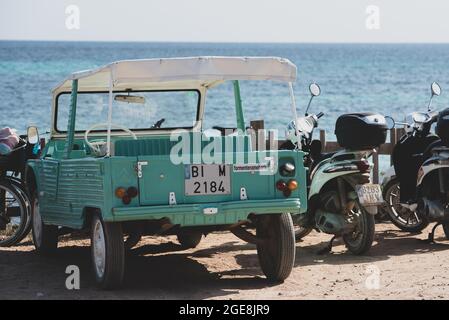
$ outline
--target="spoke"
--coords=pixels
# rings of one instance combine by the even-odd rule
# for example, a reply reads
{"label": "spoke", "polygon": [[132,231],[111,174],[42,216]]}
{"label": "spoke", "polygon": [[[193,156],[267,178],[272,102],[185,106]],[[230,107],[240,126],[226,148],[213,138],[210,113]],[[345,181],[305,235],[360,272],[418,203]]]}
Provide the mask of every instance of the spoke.
{"label": "spoke", "polygon": [[414,215],[416,219],[417,223],[421,222],[420,221],[419,216],[418,218],[417,212],[413,212]]}

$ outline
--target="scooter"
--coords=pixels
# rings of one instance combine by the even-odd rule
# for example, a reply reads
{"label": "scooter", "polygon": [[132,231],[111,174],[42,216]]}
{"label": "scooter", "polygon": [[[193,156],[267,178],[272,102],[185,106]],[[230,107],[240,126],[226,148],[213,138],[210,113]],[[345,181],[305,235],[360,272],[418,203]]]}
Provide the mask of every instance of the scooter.
{"label": "scooter", "polygon": [[[385,173],[381,184],[385,201],[384,211],[392,223],[402,231],[413,233],[419,233],[428,226],[429,222],[418,215],[416,210],[411,210],[407,207],[400,204],[400,184],[393,164]],[[400,139],[398,143],[402,143],[407,142],[414,138],[421,141],[420,146],[415,145],[415,153],[423,153],[429,144],[440,139],[434,134],[430,133],[430,126],[423,122],[428,118],[427,115],[419,112],[412,112],[406,116],[404,123],[395,123],[404,127],[405,133]],[[430,110],[431,104],[434,96],[439,96],[441,90],[436,82],[431,84],[431,97],[427,109]]]}
{"label": "scooter", "polygon": [[[402,203],[395,201],[394,208],[404,207],[408,210],[408,214],[415,218],[415,224],[410,224],[408,219],[404,219],[404,215],[396,216],[390,216],[396,225],[403,221],[409,222],[400,228],[406,231],[422,231],[431,221],[436,223],[429,234],[428,241],[433,242],[436,228],[442,224],[446,236],[449,240],[449,187],[448,183],[449,177],[449,109],[438,112],[431,112],[431,103],[434,96],[439,96],[441,92],[440,86],[435,82],[431,86],[432,95],[426,112],[415,112],[408,116],[405,122],[395,122],[393,118],[387,117],[394,125],[403,125],[406,129],[406,133],[395,146],[393,153],[393,160],[399,188],[401,188],[402,177],[409,177],[415,181],[414,192],[416,203]],[[411,166],[409,170],[405,170],[401,167],[406,165],[409,160],[417,165]],[[436,122],[436,135],[430,133],[431,126]],[[412,149],[404,149],[407,145],[416,147]],[[411,152],[411,155],[406,154]]]}
{"label": "scooter", "polygon": [[[341,137],[340,141],[344,148],[340,151],[329,153],[322,153],[321,141],[312,139],[314,129],[318,126],[318,121],[325,114],[321,113],[308,115],[308,110],[314,97],[319,96],[321,90],[317,84],[312,83],[309,88],[311,95],[305,115],[290,123],[287,128],[287,140],[281,148],[291,149],[296,148],[306,152],[305,163],[308,170],[308,210],[306,214],[301,216],[293,216],[297,226],[296,235],[297,242],[314,229],[334,236],[327,246],[318,253],[331,252],[333,242],[336,238],[341,237],[349,251],[358,255],[365,253],[371,248],[375,231],[375,223],[374,216],[377,212],[377,207],[383,203],[380,185],[370,183],[370,175],[373,165],[367,160],[375,151],[371,143],[355,143],[353,147]],[[341,116],[336,125],[337,140],[339,140],[338,132],[348,119],[360,120],[367,125],[380,126],[385,132],[383,139],[379,144],[384,143],[386,136],[385,119],[382,115],[364,114],[348,114]],[[345,129],[345,131],[356,129],[356,125]]]}

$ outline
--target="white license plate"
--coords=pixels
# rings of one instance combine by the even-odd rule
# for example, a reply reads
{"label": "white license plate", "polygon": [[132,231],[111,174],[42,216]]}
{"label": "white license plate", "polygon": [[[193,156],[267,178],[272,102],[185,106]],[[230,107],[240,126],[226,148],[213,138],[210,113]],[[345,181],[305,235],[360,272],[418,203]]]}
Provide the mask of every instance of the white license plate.
{"label": "white license plate", "polygon": [[360,204],[364,206],[368,205],[379,205],[383,203],[384,201],[383,199],[380,185],[376,184],[364,184],[362,185],[358,185],[356,186],[356,190]]}
{"label": "white license plate", "polygon": [[230,174],[230,165],[221,165],[211,164],[209,165],[185,165],[185,194],[190,196],[197,195],[216,195],[229,194],[231,193]]}

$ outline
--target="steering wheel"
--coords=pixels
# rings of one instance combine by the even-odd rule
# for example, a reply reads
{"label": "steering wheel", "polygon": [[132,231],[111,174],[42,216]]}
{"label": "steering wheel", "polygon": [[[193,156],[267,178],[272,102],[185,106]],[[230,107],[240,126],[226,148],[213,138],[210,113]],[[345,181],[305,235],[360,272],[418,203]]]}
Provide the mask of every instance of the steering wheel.
{"label": "steering wheel", "polygon": [[[84,139],[86,143],[91,149],[95,154],[99,155],[104,154],[104,151],[102,151],[102,146],[103,148],[106,143],[106,141],[101,140],[93,141],[89,141],[88,136],[92,130],[101,127],[108,127],[109,123],[98,123],[93,125],[86,130],[84,135]],[[130,135],[131,135],[134,140],[137,140],[137,136],[128,128],[117,124],[111,123],[111,128],[114,127],[122,130],[126,132]]]}

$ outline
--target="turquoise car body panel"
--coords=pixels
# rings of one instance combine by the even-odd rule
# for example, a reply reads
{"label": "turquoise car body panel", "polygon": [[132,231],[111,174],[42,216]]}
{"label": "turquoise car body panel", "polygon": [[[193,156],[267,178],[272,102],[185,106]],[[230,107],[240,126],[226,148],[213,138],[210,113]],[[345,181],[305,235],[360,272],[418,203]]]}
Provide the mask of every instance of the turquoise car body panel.
{"label": "turquoise car body panel", "polygon": [[[249,214],[287,213],[296,214],[307,212],[307,200],[306,171],[304,167],[303,152],[295,150],[252,151],[251,136],[246,134],[220,137],[222,149],[215,149],[211,155],[229,165],[231,190],[229,194],[209,195],[185,195],[185,164],[176,164],[171,161],[170,152],[176,142],[170,140],[170,135],[138,134],[137,141],[123,136],[111,136],[115,152],[109,157],[96,157],[82,138],[74,133],[76,113],[76,81],[73,81],[71,109],[68,123],[67,137],[51,137],[42,151],[41,158],[28,161],[29,172],[34,174],[35,187],[39,199],[40,211],[43,221],[48,224],[80,229],[86,225],[87,213],[92,209],[98,210],[105,221],[118,222],[152,220],[166,218],[176,225],[187,226],[231,225],[247,219]],[[233,165],[237,159],[242,159],[248,164],[261,164],[267,161],[267,156],[276,159],[272,175],[262,171],[236,171]],[[115,190],[120,187],[136,187],[139,192],[128,205],[115,195]],[[300,186],[288,196],[276,189],[276,182],[280,179],[286,180],[295,179]],[[283,178],[277,169],[285,162],[293,162],[296,168],[293,175]],[[201,132],[188,132],[192,139],[195,134],[201,137],[201,153],[207,147],[208,141]],[[148,163],[142,169],[142,177],[138,176],[136,168],[138,162]],[[243,112],[237,110],[238,126],[244,125]],[[190,153],[190,164],[200,164],[204,161],[195,161],[195,152]],[[176,204],[170,204],[169,193],[174,193],[176,197]],[[204,209],[215,208],[215,214],[206,214]],[[241,188],[246,189],[246,199],[241,198]],[[244,146],[239,153],[235,147],[239,143]],[[239,96],[236,107],[241,108]],[[232,142],[234,149],[226,149]]]}

